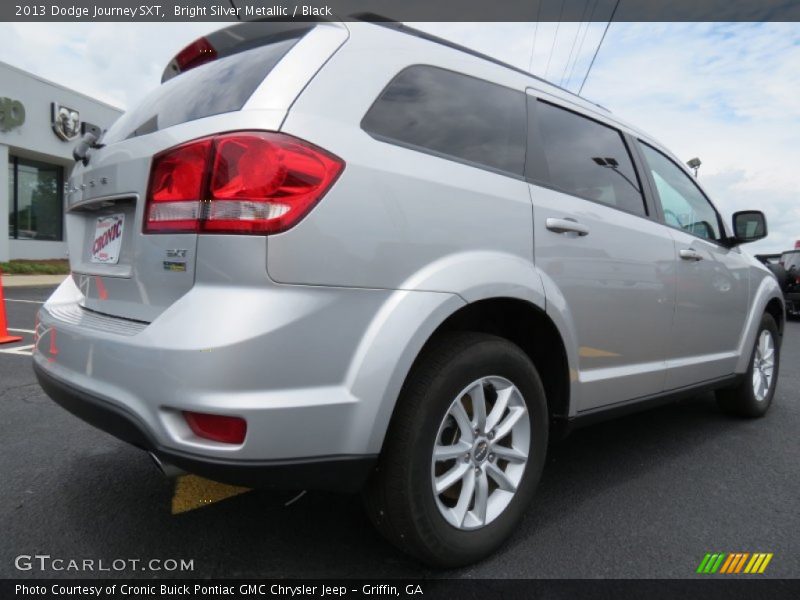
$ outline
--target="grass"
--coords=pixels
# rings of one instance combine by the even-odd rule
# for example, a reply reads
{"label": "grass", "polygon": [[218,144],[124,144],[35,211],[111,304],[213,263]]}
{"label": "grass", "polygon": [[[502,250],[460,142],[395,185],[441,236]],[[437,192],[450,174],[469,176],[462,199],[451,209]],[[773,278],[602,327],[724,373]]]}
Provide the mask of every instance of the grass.
{"label": "grass", "polygon": [[10,275],[65,275],[70,273],[69,261],[65,259],[50,259],[48,260],[13,260],[9,262],[0,262],[0,270],[3,274]]}

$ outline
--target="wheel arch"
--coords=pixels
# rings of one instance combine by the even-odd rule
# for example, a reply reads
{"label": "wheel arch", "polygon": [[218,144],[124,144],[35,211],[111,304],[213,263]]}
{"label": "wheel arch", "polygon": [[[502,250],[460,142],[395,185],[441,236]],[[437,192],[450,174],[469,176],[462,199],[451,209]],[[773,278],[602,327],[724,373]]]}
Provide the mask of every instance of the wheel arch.
{"label": "wheel arch", "polygon": [[444,333],[461,331],[493,334],[508,340],[521,348],[534,364],[542,380],[546,395],[551,425],[560,425],[568,419],[570,402],[570,369],[565,344],[556,325],[543,309],[526,300],[510,297],[495,297],[469,303],[450,313],[430,334],[420,348],[404,375],[402,385],[391,409],[391,415],[386,421],[386,427],[380,429],[381,447],[388,426],[398,407],[404,386],[427,348]]}
{"label": "wheel arch", "polygon": [[783,302],[776,297],[774,297],[768,301],[764,311],[771,315],[777,324],[780,335],[783,336],[786,316]]}
{"label": "wheel arch", "polygon": [[776,279],[770,275],[766,275],[761,280],[753,293],[749,313],[745,324],[737,351],[739,358],[736,366],[735,373],[739,374],[747,372],[753,348],[762,316],[766,313],[771,315],[775,319],[779,333],[782,337],[785,324],[785,306],[782,292]]}

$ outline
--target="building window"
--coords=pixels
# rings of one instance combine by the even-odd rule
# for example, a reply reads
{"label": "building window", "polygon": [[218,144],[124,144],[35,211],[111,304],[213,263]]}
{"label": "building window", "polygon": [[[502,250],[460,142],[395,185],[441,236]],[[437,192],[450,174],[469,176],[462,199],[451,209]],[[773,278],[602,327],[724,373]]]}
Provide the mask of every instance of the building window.
{"label": "building window", "polygon": [[9,168],[9,238],[54,241],[61,241],[63,237],[63,168],[59,166],[17,157],[10,157]]}

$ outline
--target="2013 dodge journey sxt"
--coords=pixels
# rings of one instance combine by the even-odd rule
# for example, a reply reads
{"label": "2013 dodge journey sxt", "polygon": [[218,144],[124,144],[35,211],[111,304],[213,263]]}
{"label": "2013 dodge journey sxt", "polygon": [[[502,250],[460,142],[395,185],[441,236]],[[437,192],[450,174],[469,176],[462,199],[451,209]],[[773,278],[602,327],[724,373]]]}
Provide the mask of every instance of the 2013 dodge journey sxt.
{"label": "2013 dodge journey sxt", "polygon": [[430,564],[455,567],[485,557],[509,536],[535,493],[551,434],[578,422],[713,388],[723,409],[748,417],[764,415],[775,393],[785,309],[775,277],[739,247],[767,234],[762,212],[736,212],[730,229],[688,170],[655,140],[588,101],[487,57],[395,23],[243,23],[200,39],[175,56],[156,91],[118,120],[99,140],[90,133],[76,149],[76,165],[67,184],[66,224],[72,273],[39,312],[34,363],[41,384],[53,399],[86,421],[152,453],[164,463],[223,482],[254,486],[362,490],[371,520],[396,546]]}

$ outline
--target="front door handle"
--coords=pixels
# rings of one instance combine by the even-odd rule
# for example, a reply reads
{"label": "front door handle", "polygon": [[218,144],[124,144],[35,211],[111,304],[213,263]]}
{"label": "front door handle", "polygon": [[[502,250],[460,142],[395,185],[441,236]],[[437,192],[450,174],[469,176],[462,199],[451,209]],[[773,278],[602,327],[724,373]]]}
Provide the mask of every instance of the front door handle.
{"label": "front door handle", "polygon": [[589,228],[579,223],[575,220],[571,218],[547,218],[545,223],[548,230],[561,234],[574,233],[580,236],[585,236],[589,234]]}
{"label": "front door handle", "polygon": [[698,261],[703,260],[703,256],[691,247],[687,249],[681,249],[679,252],[680,257],[685,260],[692,261]]}

